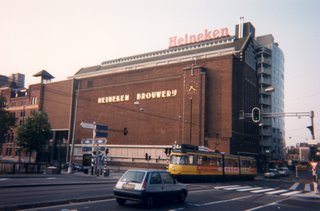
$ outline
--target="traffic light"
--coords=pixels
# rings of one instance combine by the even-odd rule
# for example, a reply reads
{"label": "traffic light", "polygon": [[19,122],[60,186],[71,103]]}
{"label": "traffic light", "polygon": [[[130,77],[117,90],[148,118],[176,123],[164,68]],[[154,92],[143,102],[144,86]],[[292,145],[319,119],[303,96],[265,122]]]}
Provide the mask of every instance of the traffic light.
{"label": "traffic light", "polygon": [[169,156],[171,152],[171,148],[165,148],[165,150],[164,151],[167,156]]}
{"label": "traffic light", "polygon": [[309,146],[310,148],[309,156],[311,161],[315,161],[317,156],[316,157],[317,150],[317,146],[315,145],[311,145]]}
{"label": "traffic light", "polygon": [[261,115],[260,108],[256,107],[255,106],[252,110],[252,121],[256,123],[260,122],[261,118],[260,120],[261,116],[260,118]]}
{"label": "traffic light", "polygon": [[312,124],[311,126],[307,126],[307,127],[310,131],[313,139],[314,139],[314,127]]}
{"label": "traffic light", "polygon": [[128,133],[128,128],[125,127],[123,130],[123,134],[126,136]]}
{"label": "traffic light", "polygon": [[151,160],[151,154],[150,156],[147,152],[145,155],[145,160],[147,160],[147,161]]}

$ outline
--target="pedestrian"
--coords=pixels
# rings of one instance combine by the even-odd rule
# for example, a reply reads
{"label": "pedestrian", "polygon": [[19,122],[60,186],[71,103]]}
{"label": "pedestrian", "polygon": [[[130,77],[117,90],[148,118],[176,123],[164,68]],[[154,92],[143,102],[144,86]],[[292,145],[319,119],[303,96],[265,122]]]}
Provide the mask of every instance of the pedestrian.
{"label": "pedestrian", "polygon": [[314,191],[316,194],[319,193],[318,189],[319,175],[319,171],[317,167],[314,167],[312,170],[312,176]]}

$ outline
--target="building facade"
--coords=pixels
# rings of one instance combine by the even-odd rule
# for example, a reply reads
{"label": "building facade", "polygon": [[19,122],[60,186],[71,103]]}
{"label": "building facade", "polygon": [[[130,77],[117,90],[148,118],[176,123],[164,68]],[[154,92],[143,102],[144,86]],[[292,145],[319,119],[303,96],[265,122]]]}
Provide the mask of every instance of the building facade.
{"label": "building facade", "polygon": [[36,158],[36,153],[33,153],[31,157],[17,146],[15,141],[17,128],[34,112],[42,110],[47,113],[52,130],[52,136],[48,143],[48,147],[45,151],[41,152],[40,159],[47,162],[58,161],[65,162],[68,157],[68,146],[71,111],[72,97],[73,92],[72,85],[73,80],[68,80],[51,83],[42,83],[46,76],[40,75],[45,72],[43,70],[39,76],[43,77],[41,83],[31,85],[27,88],[22,87],[18,88],[4,87],[0,89],[0,95],[6,97],[6,110],[11,112],[17,120],[16,123],[16,127],[12,128],[6,142],[2,146],[2,160],[11,160],[19,162],[34,162]]}
{"label": "building facade", "polygon": [[[284,113],[284,55],[278,44],[274,42],[274,37],[271,35],[264,35],[256,38],[257,69],[259,78],[259,100],[261,112],[263,114],[272,114],[270,115],[262,115],[260,128],[261,144],[261,149],[260,154],[268,156],[270,153],[271,159],[278,160],[284,159],[283,149],[285,148],[285,125],[283,117],[278,117],[272,118],[273,114],[279,114]],[[272,90],[272,92],[268,91]]]}
{"label": "building facade", "polygon": [[[93,151],[103,151],[109,149],[108,160],[112,163],[145,163],[145,154],[151,155],[151,163],[165,164],[167,159],[164,149],[175,144],[189,144],[209,147],[217,151],[231,154],[253,156],[263,161],[261,154],[266,157],[266,152],[282,152],[284,121],[262,118],[260,125],[252,121],[251,112],[254,107],[259,107],[263,113],[283,112],[283,53],[269,36],[256,38],[254,25],[247,23],[240,23],[236,26],[235,35],[230,35],[227,28],[207,30],[195,35],[177,36],[169,38],[169,48],[162,50],[117,59],[104,61],[99,65],[82,68],[67,80],[53,83],[42,83],[29,86],[27,94],[20,99],[7,94],[8,108],[18,114],[30,104],[33,109],[47,112],[53,131],[48,150],[50,159],[65,161],[71,159],[81,162],[83,154],[89,154]],[[90,125],[108,125],[108,137],[97,137]],[[278,91],[271,94],[264,91],[271,86]],[[20,105],[14,102],[20,100]]]}
{"label": "building facade", "polygon": [[[80,150],[98,146],[83,144],[85,140],[89,140],[93,137],[91,129],[81,128],[81,123],[91,123],[107,125],[109,129],[106,144],[100,144],[99,147],[109,147],[109,159],[116,161],[129,162],[144,162],[145,153],[151,154],[151,162],[163,162],[167,159],[163,148],[170,147],[173,143],[206,146],[225,153],[258,156],[259,144],[258,126],[249,119],[239,119],[239,111],[249,113],[253,107],[258,106],[258,86],[254,45],[254,28],[251,24],[247,23],[251,30],[241,33],[241,36],[232,36],[226,33],[226,29],[212,30],[217,35],[219,30],[223,36],[205,40],[204,37],[211,31],[206,30],[198,35],[187,35],[180,37],[170,38],[170,48],[158,51],[103,62],[99,65],[80,69],[72,78],[76,81],[75,94],[74,126],[75,130],[75,156],[83,154]],[[128,132],[127,136],[122,133],[125,127]]]}

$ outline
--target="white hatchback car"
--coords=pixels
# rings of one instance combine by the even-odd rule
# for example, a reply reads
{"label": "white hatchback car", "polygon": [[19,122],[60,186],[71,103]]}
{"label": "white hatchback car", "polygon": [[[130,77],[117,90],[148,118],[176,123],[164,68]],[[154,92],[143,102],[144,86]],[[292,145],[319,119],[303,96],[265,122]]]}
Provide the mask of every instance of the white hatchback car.
{"label": "white hatchback car", "polygon": [[176,181],[167,171],[163,170],[127,170],[124,174],[119,180],[116,184],[113,192],[118,204],[123,205],[128,200],[139,201],[144,203],[151,208],[157,200],[176,200],[180,203],[184,203],[188,193],[186,185],[181,184]]}

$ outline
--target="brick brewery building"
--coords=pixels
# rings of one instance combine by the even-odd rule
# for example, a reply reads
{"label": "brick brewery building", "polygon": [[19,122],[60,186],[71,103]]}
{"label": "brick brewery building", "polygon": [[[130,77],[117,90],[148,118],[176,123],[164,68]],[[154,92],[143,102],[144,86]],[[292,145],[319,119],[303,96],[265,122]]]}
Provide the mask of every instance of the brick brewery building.
{"label": "brick brewery building", "polygon": [[[75,120],[75,154],[81,154],[79,140],[92,138],[92,130],[79,127],[82,122],[102,124],[109,126],[107,146],[110,150],[109,156],[113,161],[133,162],[144,161],[145,153],[150,154],[153,162],[161,162],[165,160],[164,148],[170,146],[175,143],[179,144],[183,143],[208,146],[224,153],[253,155],[259,152],[259,138],[257,124],[253,123],[251,119],[239,119],[239,112],[250,113],[253,107],[258,105],[258,91],[254,43],[255,30],[250,23],[236,25],[236,36],[230,36],[228,28],[205,30],[200,34],[170,37],[168,49],[103,62],[99,65],[80,69],[73,77],[75,86],[74,104],[75,108],[73,112]],[[128,135],[123,134],[124,127],[128,130]]]}
{"label": "brick brewery building", "polygon": [[[249,23],[236,25],[236,36],[230,36],[228,28],[205,30],[198,34],[170,37],[168,49],[102,62],[100,65],[80,69],[75,75],[68,80],[50,84],[44,84],[42,89],[37,95],[42,103],[42,107],[48,114],[54,133],[52,140],[55,145],[61,145],[63,139],[67,139],[74,150],[69,151],[76,160],[81,160],[84,153],[88,153],[93,145],[85,144],[83,140],[90,140],[93,136],[92,130],[80,126],[81,122],[107,125],[109,129],[106,143],[99,144],[99,147],[107,147],[109,151],[108,157],[110,161],[137,163],[145,162],[145,153],[151,154],[151,163],[165,163],[167,157],[163,149],[175,143],[182,144],[204,145],[224,153],[248,155],[256,155],[259,150],[259,133],[257,124],[250,119],[238,119],[241,112],[250,113],[252,109],[258,105],[258,86],[254,46],[255,28]],[[128,131],[125,136],[124,129]]]}

